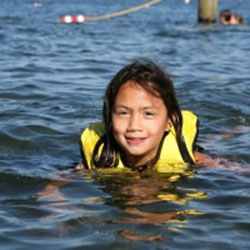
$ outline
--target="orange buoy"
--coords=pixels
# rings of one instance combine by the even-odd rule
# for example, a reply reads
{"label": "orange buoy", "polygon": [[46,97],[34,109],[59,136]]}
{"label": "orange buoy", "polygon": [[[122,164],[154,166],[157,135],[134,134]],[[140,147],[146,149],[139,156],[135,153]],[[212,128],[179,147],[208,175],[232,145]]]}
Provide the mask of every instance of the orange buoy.
{"label": "orange buoy", "polygon": [[61,23],[82,23],[86,22],[88,18],[86,17],[88,16],[80,15],[67,15],[60,18],[60,20]]}

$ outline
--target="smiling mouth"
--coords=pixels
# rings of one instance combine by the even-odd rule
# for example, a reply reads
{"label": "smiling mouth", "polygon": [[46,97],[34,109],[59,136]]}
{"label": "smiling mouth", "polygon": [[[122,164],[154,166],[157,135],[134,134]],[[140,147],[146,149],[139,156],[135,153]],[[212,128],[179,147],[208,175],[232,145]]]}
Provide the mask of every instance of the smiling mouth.
{"label": "smiling mouth", "polygon": [[128,144],[132,145],[136,145],[142,143],[144,141],[145,141],[146,138],[137,138],[125,137]]}

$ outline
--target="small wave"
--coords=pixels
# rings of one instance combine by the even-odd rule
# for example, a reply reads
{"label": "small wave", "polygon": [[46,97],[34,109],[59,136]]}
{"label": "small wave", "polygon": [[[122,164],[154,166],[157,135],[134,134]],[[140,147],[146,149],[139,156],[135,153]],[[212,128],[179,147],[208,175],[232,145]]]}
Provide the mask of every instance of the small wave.
{"label": "small wave", "polygon": [[39,148],[38,145],[29,139],[23,139],[19,138],[19,139],[15,136],[1,132],[0,137],[1,145],[0,143],[0,148],[2,148],[2,153],[5,152],[9,154],[12,152],[16,154],[21,152],[26,153],[30,151],[38,151]]}
{"label": "small wave", "polygon": [[23,20],[23,19],[17,16],[4,16],[0,18],[0,22],[6,24],[18,24],[22,22]]}

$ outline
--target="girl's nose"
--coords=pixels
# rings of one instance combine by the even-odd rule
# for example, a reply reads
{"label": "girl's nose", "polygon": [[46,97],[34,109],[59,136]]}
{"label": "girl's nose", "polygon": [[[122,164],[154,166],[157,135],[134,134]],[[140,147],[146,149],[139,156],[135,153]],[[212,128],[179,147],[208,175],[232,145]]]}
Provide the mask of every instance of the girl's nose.
{"label": "girl's nose", "polygon": [[130,131],[141,131],[142,129],[142,120],[140,116],[141,115],[135,114],[131,116],[129,122],[129,124],[127,130]]}

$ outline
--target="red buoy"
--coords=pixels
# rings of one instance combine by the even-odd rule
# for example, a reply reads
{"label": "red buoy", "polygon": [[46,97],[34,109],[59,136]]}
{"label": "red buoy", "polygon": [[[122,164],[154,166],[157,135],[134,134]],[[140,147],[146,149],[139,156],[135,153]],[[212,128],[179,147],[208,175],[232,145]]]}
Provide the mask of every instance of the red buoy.
{"label": "red buoy", "polygon": [[60,20],[61,23],[82,23],[86,22],[88,18],[86,17],[88,16],[80,15],[67,15],[60,18]]}

